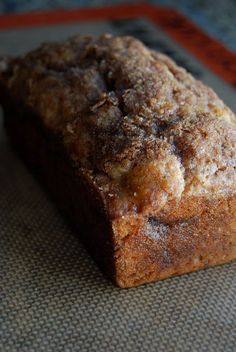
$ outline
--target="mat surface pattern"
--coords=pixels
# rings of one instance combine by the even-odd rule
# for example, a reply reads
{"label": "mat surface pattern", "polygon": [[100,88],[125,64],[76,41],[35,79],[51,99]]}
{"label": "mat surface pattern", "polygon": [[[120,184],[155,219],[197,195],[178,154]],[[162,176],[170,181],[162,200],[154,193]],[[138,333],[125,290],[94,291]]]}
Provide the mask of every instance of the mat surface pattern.
{"label": "mat surface pattern", "polygon": [[[231,50],[236,51],[236,26],[235,22],[236,2],[235,0],[210,0],[206,1],[200,0],[150,0],[145,2],[174,8],[185,15],[198,25],[201,28],[213,37],[222,43]],[[0,0],[0,13],[13,13],[53,9],[67,9],[83,7],[106,6],[104,5],[131,3],[143,3],[143,0],[71,0],[66,2],[62,0]]]}

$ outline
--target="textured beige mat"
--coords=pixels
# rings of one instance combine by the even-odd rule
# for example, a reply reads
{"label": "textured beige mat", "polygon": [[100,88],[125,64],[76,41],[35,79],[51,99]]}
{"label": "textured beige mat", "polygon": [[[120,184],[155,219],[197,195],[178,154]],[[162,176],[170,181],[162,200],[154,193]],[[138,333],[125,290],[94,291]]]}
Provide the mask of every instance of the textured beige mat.
{"label": "textured beige mat", "polygon": [[38,184],[13,152],[2,133],[0,145],[0,261],[2,296],[1,330],[0,351],[40,352],[45,351],[149,351],[225,351],[236,351],[236,262],[226,265],[133,289],[124,290],[116,288],[104,278],[80,243],[76,235]]}

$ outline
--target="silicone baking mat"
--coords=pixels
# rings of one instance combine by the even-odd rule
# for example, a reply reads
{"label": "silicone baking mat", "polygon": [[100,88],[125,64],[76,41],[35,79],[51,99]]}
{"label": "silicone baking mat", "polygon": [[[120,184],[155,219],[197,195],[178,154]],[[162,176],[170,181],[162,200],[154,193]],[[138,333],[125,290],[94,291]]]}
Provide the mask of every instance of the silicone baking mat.
{"label": "silicone baking mat", "polygon": [[[7,141],[3,128],[0,132],[0,261],[1,285],[0,350],[4,352],[79,351],[166,351],[236,351],[236,262],[132,289],[123,290],[115,287],[104,278],[79,241],[77,234],[71,229],[57,209],[12,150]],[[174,11],[146,5],[137,5],[64,12],[59,11],[40,14],[0,17],[0,54],[20,54],[36,46],[43,41],[62,39],[77,33],[96,34],[107,32],[118,34],[130,34],[142,40],[150,47],[165,52],[195,76],[213,87],[232,109],[236,110],[235,87],[236,80],[235,67],[235,54],[207,36],[185,18]]]}

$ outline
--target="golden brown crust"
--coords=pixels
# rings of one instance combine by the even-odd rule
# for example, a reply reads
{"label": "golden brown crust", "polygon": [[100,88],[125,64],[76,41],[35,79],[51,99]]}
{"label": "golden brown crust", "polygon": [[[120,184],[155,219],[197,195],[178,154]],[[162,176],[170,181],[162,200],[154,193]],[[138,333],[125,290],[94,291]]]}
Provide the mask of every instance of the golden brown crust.
{"label": "golden brown crust", "polygon": [[116,248],[115,257],[117,272],[116,279],[120,287],[128,287],[137,286],[143,283],[159,280],[170,277],[224,263],[236,259],[236,196],[216,201],[209,201],[208,205],[208,209],[202,212],[201,216],[195,216],[187,220],[172,221],[169,219],[165,222],[152,217],[148,218],[137,215],[129,216],[112,221],[116,242]]}
{"label": "golden brown crust", "polygon": [[[235,206],[228,206],[229,199],[236,199],[236,117],[211,89],[195,79],[166,56],[149,50],[139,41],[131,37],[116,37],[105,35],[98,38],[77,36],[63,43],[44,44],[38,49],[21,58],[2,60],[0,64],[0,84],[14,102],[38,116],[46,131],[57,137],[80,177],[84,178],[92,185],[102,200],[105,213],[112,227],[115,245],[113,253],[117,272],[116,280],[122,286],[129,286],[200,268],[207,261],[211,265],[233,259],[236,255],[234,245],[229,245],[229,237],[235,243],[235,230],[225,226],[215,243],[213,238],[223,214],[229,225],[235,222]],[[161,249],[163,238],[168,248],[175,248],[165,268],[163,262],[165,255]],[[189,237],[191,230],[197,234],[199,242],[192,241]],[[204,240],[204,232],[209,237],[208,244],[213,250],[207,250]],[[195,264],[196,256],[201,256],[203,260]],[[208,258],[214,253],[215,261]],[[210,209],[214,209],[215,218]],[[175,242],[175,236],[181,240]],[[22,138],[17,143],[24,143]],[[158,236],[163,232],[163,237]]]}

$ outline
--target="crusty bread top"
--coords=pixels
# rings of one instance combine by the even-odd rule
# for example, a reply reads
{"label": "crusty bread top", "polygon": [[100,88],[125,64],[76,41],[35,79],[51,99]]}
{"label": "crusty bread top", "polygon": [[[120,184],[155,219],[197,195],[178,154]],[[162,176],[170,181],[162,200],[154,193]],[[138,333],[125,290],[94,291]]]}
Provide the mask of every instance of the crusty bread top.
{"label": "crusty bread top", "polygon": [[105,35],[98,38],[77,36],[62,43],[45,44],[23,57],[10,60],[7,68],[2,69],[1,80],[12,95],[38,114],[45,125],[55,133],[61,135],[66,146],[79,171],[87,175],[96,185],[114,212],[120,215],[128,211],[137,211],[149,214],[157,213],[174,201],[176,210],[181,199],[209,198],[223,196],[227,193],[236,192],[236,117],[224,104],[211,89],[195,79],[166,56],[160,53],[151,51],[139,41],[131,37],[114,37],[110,35]]}

